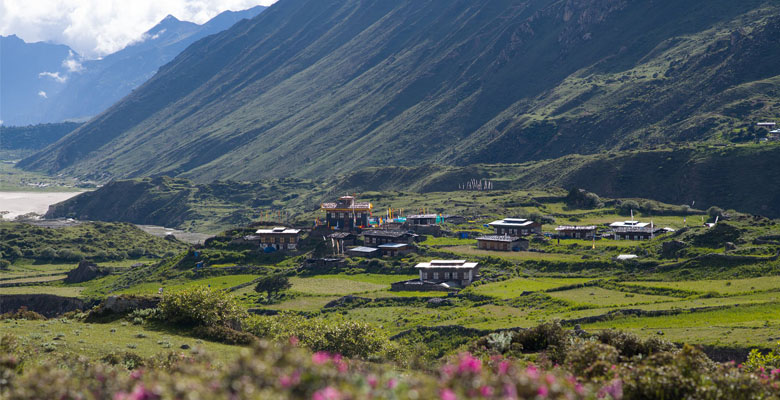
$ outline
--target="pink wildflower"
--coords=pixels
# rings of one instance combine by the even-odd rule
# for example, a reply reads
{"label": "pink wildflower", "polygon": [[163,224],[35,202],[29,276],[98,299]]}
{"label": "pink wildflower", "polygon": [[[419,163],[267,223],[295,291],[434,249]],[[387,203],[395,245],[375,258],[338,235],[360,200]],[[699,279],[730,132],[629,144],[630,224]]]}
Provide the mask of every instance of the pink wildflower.
{"label": "pink wildflower", "polygon": [[326,363],[331,359],[330,355],[326,352],[317,352],[312,355],[312,361],[314,364],[319,365]]}
{"label": "pink wildflower", "polygon": [[508,361],[503,361],[499,364],[498,373],[502,375],[507,374],[508,370],[509,370],[510,364]]}
{"label": "pink wildflower", "polygon": [[297,346],[299,342],[299,340],[296,336],[292,335],[294,336],[290,336],[289,341],[289,343],[293,346]]}
{"label": "pink wildflower", "polygon": [[334,361],[338,371],[341,373],[343,373],[347,372],[348,368],[347,364],[343,361],[339,360],[338,361]]}
{"label": "pink wildflower", "polygon": [[387,383],[387,387],[390,389],[394,389],[397,385],[397,380],[393,378],[390,378]]}
{"label": "pink wildflower", "polygon": [[455,366],[450,364],[447,364],[443,366],[442,365],[441,370],[442,374],[447,378],[449,378],[453,375],[454,375],[456,371],[456,367]]}
{"label": "pink wildflower", "polygon": [[538,369],[533,365],[529,365],[526,369],[526,374],[532,379],[538,379],[540,375]]}
{"label": "pink wildflower", "polygon": [[480,393],[482,397],[488,397],[492,396],[493,392],[493,388],[485,385],[485,386],[480,387]]}
{"label": "pink wildflower", "polygon": [[476,373],[480,372],[481,368],[481,360],[472,356],[471,354],[465,353],[461,358],[458,369],[458,373],[471,372]]}
{"label": "pink wildflower", "polygon": [[515,386],[508,383],[504,385],[504,397],[507,399],[517,399],[517,390]]}
{"label": "pink wildflower", "polygon": [[603,394],[608,394],[615,400],[621,400],[623,396],[622,381],[619,379],[615,379],[609,384],[611,385],[606,386],[601,390],[599,394],[603,396]]}
{"label": "pink wildflower", "polygon": [[550,373],[546,374],[545,379],[548,385],[552,385],[556,380],[555,376],[552,374],[548,374]]}
{"label": "pink wildflower", "polygon": [[772,375],[775,375],[780,374],[780,369],[773,369],[771,372]]}
{"label": "pink wildflower", "polygon": [[582,395],[584,392],[584,388],[582,384],[578,383],[576,383],[575,388],[576,393]]}
{"label": "pink wildflower", "polygon": [[140,370],[133,370],[130,375],[131,379],[137,380],[141,378],[143,374],[144,373]]}
{"label": "pink wildflower", "polygon": [[440,391],[440,399],[443,400],[457,400],[457,396],[456,395],[452,390],[448,388],[445,388]]}
{"label": "pink wildflower", "polygon": [[374,375],[369,375],[367,379],[367,381],[373,390],[373,388],[376,388],[378,381],[376,376]]}
{"label": "pink wildflower", "polygon": [[329,386],[321,390],[315,392],[312,396],[312,400],[340,400],[341,396],[340,392],[336,389],[330,386]]}
{"label": "pink wildflower", "polygon": [[129,394],[125,392],[119,392],[114,395],[114,400],[155,400],[160,399],[160,396],[153,392],[145,388],[143,384],[140,383],[135,386],[133,391]]}
{"label": "pink wildflower", "polygon": [[548,396],[549,392],[548,388],[545,386],[540,386],[537,392],[538,396],[543,397],[543,398]]}
{"label": "pink wildflower", "polygon": [[284,375],[280,377],[279,381],[280,385],[284,388],[289,388],[293,386],[298,384],[300,381],[300,372],[296,371],[289,375]]}

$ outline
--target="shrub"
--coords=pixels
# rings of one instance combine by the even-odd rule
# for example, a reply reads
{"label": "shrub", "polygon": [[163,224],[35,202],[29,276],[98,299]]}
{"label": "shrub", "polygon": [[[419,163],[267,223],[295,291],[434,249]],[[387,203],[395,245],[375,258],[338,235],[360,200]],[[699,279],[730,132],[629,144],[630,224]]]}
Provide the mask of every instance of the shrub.
{"label": "shrub", "polygon": [[226,292],[214,290],[205,286],[172,293],[167,293],[159,303],[160,317],[163,321],[185,326],[213,325],[228,326],[235,329],[240,327],[240,322],[247,314],[236,300]]}
{"label": "shrub", "polygon": [[1,259],[0,260],[0,270],[7,270],[10,268],[11,262],[7,260]]}
{"label": "shrub", "polygon": [[274,316],[252,316],[247,321],[247,331],[259,337],[281,340],[287,340],[292,337],[313,350],[340,354],[349,357],[359,357],[363,358],[376,357],[383,355],[388,342],[387,338],[378,330],[369,324],[358,321],[333,321],[316,318],[308,319],[304,317],[285,314]]}
{"label": "shrub", "polygon": [[639,355],[648,356],[655,353],[675,351],[677,348],[673,343],[657,338],[651,338],[643,340],[633,333],[616,330],[602,330],[594,336],[599,342],[616,348],[620,355],[627,358],[633,357]]}
{"label": "shrub", "polygon": [[115,352],[110,353],[99,359],[103,362],[110,365],[121,365],[128,369],[132,370],[141,367],[145,365],[144,359],[136,353],[126,351],[121,353]]}
{"label": "shrub", "polygon": [[17,311],[13,311],[5,313],[0,315],[0,319],[14,319],[37,320],[46,320],[46,317],[36,312],[28,310],[26,306],[21,306]]}
{"label": "shrub", "polygon": [[256,341],[258,339],[253,335],[247,332],[243,332],[224,326],[198,326],[192,332],[194,336],[227,344],[242,345],[247,345]]}
{"label": "shrub", "polygon": [[567,349],[566,358],[566,364],[571,372],[578,376],[587,378],[591,380],[602,378],[611,378],[610,374],[612,370],[612,366],[616,364],[618,360],[618,351],[612,346],[595,341],[576,338]]}
{"label": "shrub", "polygon": [[769,370],[775,370],[780,368],[780,342],[778,342],[775,349],[771,350],[765,354],[762,354],[758,349],[754,349],[749,353],[748,358],[745,364],[746,369],[750,371]]}

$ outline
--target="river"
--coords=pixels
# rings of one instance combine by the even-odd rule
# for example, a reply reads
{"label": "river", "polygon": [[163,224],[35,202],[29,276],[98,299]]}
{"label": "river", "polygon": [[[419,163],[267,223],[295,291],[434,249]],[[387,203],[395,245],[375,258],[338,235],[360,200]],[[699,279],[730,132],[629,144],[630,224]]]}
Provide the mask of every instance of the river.
{"label": "river", "polygon": [[84,192],[4,192],[0,191],[0,218],[7,220],[13,220],[16,216],[26,214],[32,212],[43,215],[47,212],[50,205],[69,199]]}

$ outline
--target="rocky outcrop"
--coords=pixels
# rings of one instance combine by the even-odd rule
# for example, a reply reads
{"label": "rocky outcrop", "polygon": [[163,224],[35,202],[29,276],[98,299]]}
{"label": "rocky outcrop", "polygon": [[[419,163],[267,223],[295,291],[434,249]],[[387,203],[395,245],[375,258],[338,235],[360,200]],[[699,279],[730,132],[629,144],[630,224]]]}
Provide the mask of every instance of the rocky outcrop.
{"label": "rocky outcrop", "polygon": [[88,261],[81,261],[78,266],[78,267],[68,272],[64,282],[67,283],[79,283],[88,281],[103,276],[108,275],[109,271],[100,267],[96,264]]}
{"label": "rocky outcrop", "polygon": [[0,295],[0,314],[15,311],[25,306],[28,310],[36,312],[49,318],[53,318],[72,311],[82,311],[90,308],[93,304],[77,298],[59,296],[47,294],[20,294],[16,295]]}

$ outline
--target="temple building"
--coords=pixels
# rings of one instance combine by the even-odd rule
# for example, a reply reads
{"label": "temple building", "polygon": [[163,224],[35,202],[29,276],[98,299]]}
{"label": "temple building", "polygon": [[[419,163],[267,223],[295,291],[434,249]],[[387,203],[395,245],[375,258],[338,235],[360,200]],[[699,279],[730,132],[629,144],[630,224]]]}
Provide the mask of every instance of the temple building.
{"label": "temple building", "polygon": [[424,282],[439,283],[451,283],[452,286],[457,286],[464,287],[469,285],[477,278],[479,270],[477,262],[467,262],[464,260],[433,260],[429,262],[418,263],[415,267],[419,272],[420,276],[420,281]]}
{"label": "temple building", "polygon": [[277,227],[270,229],[259,229],[252,235],[244,237],[245,241],[258,243],[264,248],[276,250],[295,250],[297,246],[298,241],[301,230],[282,227]]}
{"label": "temple building", "polygon": [[594,238],[597,232],[597,226],[573,226],[565,225],[563,226],[558,226],[556,229],[559,238],[590,239]]}
{"label": "temple building", "polygon": [[640,222],[631,220],[633,221],[620,221],[609,224],[613,231],[615,240],[648,240],[654,238],[655,236],[666,232],[665,228],[660,228],[651,223]]}
{"label": "temple building", "polygon": [[328,226],[340,230],[353,231],[360,227],[367,227],[373,205],[369,202],[356,202],[354,196],[344,196],[339,198],[336,202],[321,203],[321,209],[326,212],[326,222]]}
{"label": "temple building", "polygon": [[485,235],[477,238],[478,248],[482,250],[514,251],[521,251],[528,250],[529,246],[529,241],[525,239],[516,236],[502,235]]}

